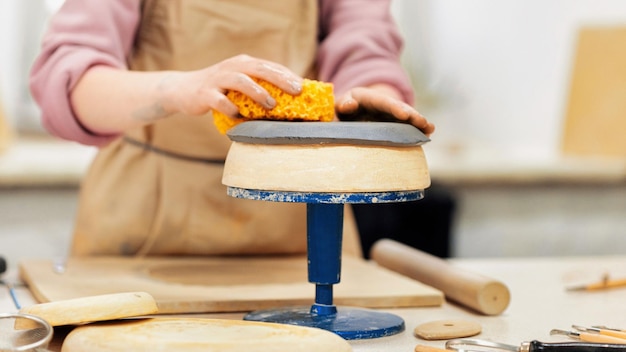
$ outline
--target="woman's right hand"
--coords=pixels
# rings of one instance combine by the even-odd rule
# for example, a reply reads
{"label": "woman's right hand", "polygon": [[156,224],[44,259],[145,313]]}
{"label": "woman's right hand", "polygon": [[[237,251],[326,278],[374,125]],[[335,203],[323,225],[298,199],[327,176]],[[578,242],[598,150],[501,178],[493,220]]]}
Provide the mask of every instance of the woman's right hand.
{"label": "woman's right hand", "polygon": [[213,110],[219,111],[233,118],[237,118],[239,114],[238,108],[225,95],[228,90],[239,91],[267,109],[272,109],[276,104],[274,98],[262,87],[251,78],[255,77],[270,82],[289,94],[296,95],[300,94],[302,89],[302,78],[283,66],[273,62],[244,55],[238,55],[201,70],[185,72],[173,72],[161,81],[158,89],[163,93],[161,102],[164,111],[170,114],[179,112],[190,115],[201,115]]}
{"label": "woman's right hand", "polygon": [[234,118],[239,116],[238,108],[224,95],[229,89],[241,92],[268,109],[273,108],[276,103],[269,93],[251,78],[254,77],[270,82],[291,95],[300,95],[302,88],[302,78],[283,66],[273,62],[244,55],[239,55],[200,70],[192,71],[134,71],[101,65],[92,67],[82,75],[76,86],[71,91],[71,102],[73,110],[82,127],[96,135],[117,135],[127,130],[143,126],[177,113],[192,115],[202,115],[212,110],[216,110]]}

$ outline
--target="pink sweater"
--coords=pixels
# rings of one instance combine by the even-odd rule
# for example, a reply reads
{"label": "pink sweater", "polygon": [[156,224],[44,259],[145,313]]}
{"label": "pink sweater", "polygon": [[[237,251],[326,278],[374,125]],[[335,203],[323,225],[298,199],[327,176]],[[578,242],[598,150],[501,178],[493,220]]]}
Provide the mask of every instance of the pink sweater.
{"label": "pink sweater", "polygon": [[[70,93],[84,72],[94,65],[107,65],[126,70],[126,64],[140,20],[139,0],[119,0],[91,1],[87,4],[80,0],[66,0],[61,10],[52,17],[48,30],[44,37],[41,52],[31,71],[30,84],[32,95],[41,108],[43,125],[53,135],[84,144],[102,146],[114,139],[116,135],[95,135],[82,127],[74,113],[69,99]],[[321,39],[317,59],[320,80],[333,82],[338,95],[356,86],[365,86],[375,83],[389,83],[401,91],[407,103],[413,103],[413,93],[409,80],[399,62],[402,41],[389,12],[389,0],[320,0],[320,27]]]}

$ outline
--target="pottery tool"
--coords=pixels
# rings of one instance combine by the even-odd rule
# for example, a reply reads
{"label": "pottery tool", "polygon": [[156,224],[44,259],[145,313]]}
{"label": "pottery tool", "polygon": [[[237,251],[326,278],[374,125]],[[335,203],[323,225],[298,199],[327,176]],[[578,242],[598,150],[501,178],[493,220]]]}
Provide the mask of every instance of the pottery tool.
{"label": "pottery tool", "polygon": [[622,348],[626,349],[626,339],[616,337],[604,334],[584,332],[569,331],[558,329],[554,329],[550,331],[550,335],[562,335],[570,337],[577,340],[588,342],[598,343],[602,343],[623,344]]}
{"label": "pottery tool", "polygon": [[623,352],[626,346],[621,344],[608,344],[580,342],[566,342],[546,343],[535,340],[532,341],[522,342],[519,346],[479,339],[455,339],[445,342],[446,349],[462,352],[468,351],[477,352],[491,352],[500,351],[523,352]]}
{"label": "pottery tool", "polygon": [[[75,325],[91,322],[111,320],[125,318],[154,314],[158,312],[158,308],[155,301],[149,294],[142,292],[128,292],[79,298],[53,302],[37,304],[22,308],[19,313],[37,316],[43,319],[52,326]],[[30,327],[30,320],[18,320],[16,322],[16,328],[21,329]]]}
{"label": "pottery tool", "polygon": [[329,122],[325,123],[296,123],[272,121],[249,121],[236,126],[227,133],[232,142],[225,164],[222,183],[226,185],[228,194],[236,198],[270,201],[307,203],[307,239],[308,281],[315,284],[315,299],[312,306],[255,311],[247,315],[244,319],[315,327],[332,331],[346,339],[363,339],[397,334],[405,329],[403,319],[393,314],[357,308],[336,307],[333,301],[333,285],[340,283],[341,265],[341,249],[344,203],[374,203],[410,201],[423,198],[423,189],[431,184],[421,144],[429,140],[419,130],[408,124],[390,123]]}
{"label": "pottery tool", "polygon": [[622,287],[626,287],[626,278],[618,279],[611,279],[608,275],[604,275],[600,281],[592,283],[572,286],[565,288],[569,291],[592,291],[609,289]]}
{"label": "pottery tool", "polygon": [[610,336],[623,339],[626,341],[626,332],[613,329],[609,329],[597,327],[585,327],[576,325],[572,325],[572,326],[575,330],[583,332],[594,333],[602,335]]}
{"label": "pottery tool", "polygon": [[617,328],[600,325],[593,325],[592,328],[604,330],[610,330],[614,332],[626,333],[626,330]]}
{"label": "pottery tool", "polygon": [[472,272],[461,269],[437,257],[400,243],[389,239],[383,239],[376,242],[371,248],[371,258],[382,266],[412,278],[442,291],[449,299],[486,315],[496,315],[501,313],[507,308],[510,301],[510,293],[507,287],[500,281]]}
{"label": "pottery tool", "polygon": [[436,347],[419,344],[414,348],[414,352],[450,352],[450,350],[446,349],[438,348]]}
{"label": "pottery tool", "polygon": [[305,327],[247,321],[191,318],[153,318],[149,319],[96,323],[77,327],[65,338],[61,352],[111,352],[132,351],[136,352],[169,351],[185,351],[189,352],[200,351],[227,352],[277,352],[281,351],[300,352],[312,352],[323,351],[344,352],[353,351],[349,343],[337,335],[327,331]]}
{"label": "pottery tool", "polygon": [[[6,287],[15,307],[18,311],[21,307],[19,300],[18,300],[14,284],[6,280],[0,278],[0,285],[4,285]],[[4,258],[0,256],[0,277],[7,269],[7,264]]]}

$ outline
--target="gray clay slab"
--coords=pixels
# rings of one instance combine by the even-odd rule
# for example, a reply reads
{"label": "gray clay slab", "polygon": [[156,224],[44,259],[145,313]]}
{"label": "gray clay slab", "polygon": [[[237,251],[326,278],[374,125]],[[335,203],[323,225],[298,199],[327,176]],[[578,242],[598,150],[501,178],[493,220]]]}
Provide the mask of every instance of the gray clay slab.
{"label": "gray clay slab", "polygon": [[423,144],[431,140],[419,130],[410,124],[389,122],[296,122],[259,120],[261,121],[248,121],[237,125],[229,130],[227,134],[231,141],[254,144],[346,144],[369,145],[398,146],[414,146]]}

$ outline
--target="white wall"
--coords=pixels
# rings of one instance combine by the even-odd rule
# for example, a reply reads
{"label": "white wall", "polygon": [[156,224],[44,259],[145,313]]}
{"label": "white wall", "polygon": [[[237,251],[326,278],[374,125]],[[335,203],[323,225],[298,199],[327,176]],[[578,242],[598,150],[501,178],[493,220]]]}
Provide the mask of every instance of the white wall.
{"label": "white wall", "polygon": [[433,144],[479,144],[515,155],[530,154],[549,156],[558,154],[562,122],[567,104],[568,88],[578,28],[583,25],[626,25],[626,1],[618,0],[395,0],[394,9],[406,38],[405,64],[412,70],[418,90],[419,109],[437,124],[438,130],[433,137]]}
{"label": "white wall", "polygon": [[[559,154],[562,123],[565,117],[578,28],[588,25],[607,25],[626,26],[626,1],[620,0],[394,0],[394,13],[399,21],[406,40],[405,65],[412,72],[417,93],[418,109],[437,124],[437,130],[427,148],[430,163],[435,162],[438,154],[432,153],[434,147],[459,151],[468,146],[477,147],[478,152],[472,154],[478,159],[495,159],[524,165],[533,170],[533,163],[551,161]],[[501,256],[594,255],[624,253],[626,242],[624,234],[626,203],[626,188],[623,184],[520,185],[499,186],[486,184],[479,186],[465,186],[451,187],[459,201],[453,234],[453,254],[462,257]]]}
{"label": "white wall", "polygon": [[[604,23],[626,25],[626,1],[620,0],[393,0],[394,12],[401,24],[406,40],[405,63],[414,76],[420,100],[419,109],[438,124],[438,129],[432,143],[472,143],[483,144],[515,154],[521,153],[552,154],[557,152],[577,29],[580,25]],[[5,110],[14,120],[18,115],[21,123],[30,126],[37,124],[36,112],[28,104],[26,78],[48,10],[59,5],[62,0],[1,0],[0,5],[0,89]]]}
{"label": "white wall", "polygon": [[0,1],[0,94],[0,98],[2,98],[2,106],[7,114],[11,115],[15,108],[18,92],[10,88],[18,79],[16,72],[12,69],[16,64],[17,55],[14,55],[18,37],[15,33],[17,26],[17,1]]}
{"label": "white wall", "polygon": [[458,211],[454,225],[454,231],[451,252],[455,257],[500,257],[598,255],[623,255],[626,251],[626,215],[626,184],[598,185],[571,184],[552,185],[523,185],[515,187],[492,186],[486,185],[475,187],[455,187],[454,192],[458,202]]}
{"label": "white wall", "polygon": [[5,112],[12,125],[28,131],[41,131],[38,111],[32,102],[27,83],[29,71],[35,56],[39,49],[41,35],[46,23],[47,17],[52,9],[60,4],[59,0],[1,0],[0,5],[0,94]]}

